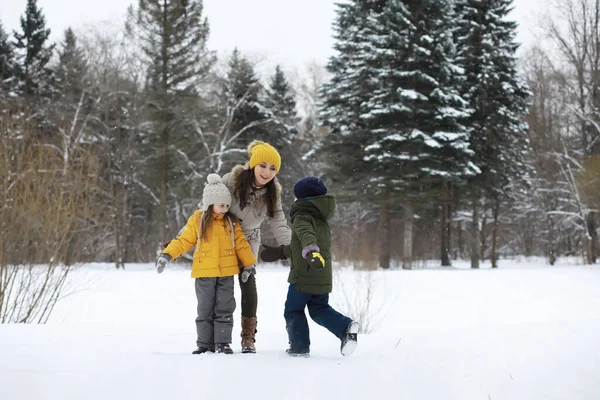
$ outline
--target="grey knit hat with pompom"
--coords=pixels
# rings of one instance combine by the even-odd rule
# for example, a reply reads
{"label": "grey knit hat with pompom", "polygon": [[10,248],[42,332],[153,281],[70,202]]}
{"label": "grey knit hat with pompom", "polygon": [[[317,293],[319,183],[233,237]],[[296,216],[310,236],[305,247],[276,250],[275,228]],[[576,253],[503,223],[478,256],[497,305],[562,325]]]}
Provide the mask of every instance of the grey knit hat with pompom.
{"label": "grey knit hat with pompom", "polygon": [[207,177],[207,184],[204,189],[202,201],[202,210],[206,211],[210,205],[217,204],[226,204],[231,205],[231,194],[228,188],[222,182],[221,177],[217,174],[209,174]]}

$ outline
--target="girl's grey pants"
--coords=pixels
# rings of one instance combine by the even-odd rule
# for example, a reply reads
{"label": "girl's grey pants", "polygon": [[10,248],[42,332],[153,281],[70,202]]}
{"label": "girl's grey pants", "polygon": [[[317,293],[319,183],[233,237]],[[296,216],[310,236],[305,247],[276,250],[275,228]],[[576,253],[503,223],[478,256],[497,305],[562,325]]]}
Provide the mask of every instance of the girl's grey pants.
{"label": "girl's grey pants", "polygon": [[197,331],[197,346],[214,350],[215,344],[222,343],[230,344],[232,340],[233,316],[236,306],[234,295],[234,277],[211,278],[195,278],[195,290],[198,304],[197,309],[196,327]]}

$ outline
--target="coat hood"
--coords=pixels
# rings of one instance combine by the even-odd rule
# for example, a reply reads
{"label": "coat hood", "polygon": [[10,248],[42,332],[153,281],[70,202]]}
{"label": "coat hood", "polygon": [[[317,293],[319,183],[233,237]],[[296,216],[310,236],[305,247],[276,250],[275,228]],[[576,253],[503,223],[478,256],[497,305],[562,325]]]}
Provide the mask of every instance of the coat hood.
{"label": "coat hood", "polygon": [[321,196],[318,196],[305,199],[297,199],[292,206],[290,212],[291,219],[298,213],[308,214],[314,217],[329,220],[334,216],[336,206],[335,197],[332,195],[325,195]]}

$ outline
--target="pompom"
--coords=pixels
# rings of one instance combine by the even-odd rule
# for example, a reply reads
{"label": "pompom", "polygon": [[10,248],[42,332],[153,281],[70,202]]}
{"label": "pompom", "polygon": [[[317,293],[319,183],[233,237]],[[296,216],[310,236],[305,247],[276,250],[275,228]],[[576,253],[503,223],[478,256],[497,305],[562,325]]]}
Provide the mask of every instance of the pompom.
{"label": "pompom", "polygon": [[250,157],[252,154],[252,149],[256,146],[261,144],[265,144],[265,142],[260,140],[254,140],[248,145],[247,150],[247,151]]}
{"label": "pompom", "polygon": [[212,173],[214,174],[210,174],[207,176],[207,180],[208,184],[215,184],[222,183],[222,181],[221,177],[217,174]]}

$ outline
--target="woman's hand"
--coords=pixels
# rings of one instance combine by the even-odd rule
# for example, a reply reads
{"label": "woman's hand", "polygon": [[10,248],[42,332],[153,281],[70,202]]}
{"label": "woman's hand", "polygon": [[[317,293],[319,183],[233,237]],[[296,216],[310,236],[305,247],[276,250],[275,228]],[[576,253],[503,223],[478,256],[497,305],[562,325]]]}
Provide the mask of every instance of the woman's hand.
{"label": "woman's hand", "polygon": [[259,254],[260,259],[265,262],[275,262],[281,260],[285,260],[286,258],[284,252],[284,244],[277,247],[274,247],[262,244],[263,248]]}

